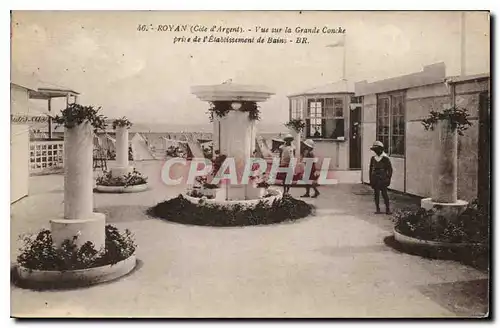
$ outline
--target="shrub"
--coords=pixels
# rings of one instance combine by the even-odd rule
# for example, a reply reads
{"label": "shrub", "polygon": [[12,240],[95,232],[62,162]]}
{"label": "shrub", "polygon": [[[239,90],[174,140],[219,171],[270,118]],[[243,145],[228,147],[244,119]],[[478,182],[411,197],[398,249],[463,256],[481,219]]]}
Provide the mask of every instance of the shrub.
{"label": "shrub", "polygon": [[46,229],[41,230],[34,239],[30,236],[23,237],[23,245],[17,258],[18,264],[28,269],[52,271],[63,271],[85,269],[107,265],[114,264],[126,259],[135,253],[136,247],[132,234],[127,228],[123,234],[115,226],[107,225],[105,229],[106,238],[104,250],[96,250],[92,242],[87,242],[79,248],[76,246],[77,235],[70,240],[65,240],[59,248],[55,247],[52,239],[51,232]]}
{"label": "shrub", "polygon": [[270,224],[288,221],[293,221],[311,215],[314,207],[300,200],[295,199],[288,195],[284,195],[282,199],[275,200],[271,205],[261,200],[254,208],[249,208],[239,204],[231,206],[224,206],[217,204],[194,204],[185,199],[181,194],[177,197],[158,204],[148,210],[148,215],[179,223],[206,226],[241,226]]}
{"label": "shrub", "polygon": [[459,217],[451,219],[446,219],[441,216],[435,216],[435,212],[431,210],[419,209],[406,209],[399,211],[394,215],[395,225],[395,229],[402,234],[407,236],[425,240],[455,243],[470,243],[487,244],[489,239],[489,216],[485,210],[479,207],[477,201],[473,201]]}

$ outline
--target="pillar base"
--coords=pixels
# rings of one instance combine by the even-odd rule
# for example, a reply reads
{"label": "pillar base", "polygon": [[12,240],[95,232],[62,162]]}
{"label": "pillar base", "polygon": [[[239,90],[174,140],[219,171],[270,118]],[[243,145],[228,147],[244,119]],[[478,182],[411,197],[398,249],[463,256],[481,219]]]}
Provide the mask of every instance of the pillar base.
{"label": "pillar base", "polygon": [[227,188],[226,200],[245,200],[246,198],[246,185],[229,185],[223,187]]}
{"label": "pillar base", "polygon": [[443,203],[435,202],[430,198],[426,198],[421,200],[421,208],[428,210],[434,210],[437,216],[442,216],[448,219],[452,219],[457,218],[460,214],[464,212],[469,202],[462,200],[458,200],[453,203]]}
{"label": "pillar base", "polygon": [[105,215],[101,213],[93,213],[89,218],[79,219],[55,219],[50,221],[51,227],[51,233],[53,241],[56,246],[60,246],[64,241],[68,239],[72,240],[76,236],[78,236],[75,243],[79,248],[88,241],[92,242],[96,250],[104,249],[105,245]]}
{"label": "pillar base", "polygon": [[117,166],[119,167],[115,167],[111,168],[111,171],[112,177],[121,177],[124,175],[128,175],[128,173],[132,173],[134,168],[131,166],[127,166],[123,167]]}

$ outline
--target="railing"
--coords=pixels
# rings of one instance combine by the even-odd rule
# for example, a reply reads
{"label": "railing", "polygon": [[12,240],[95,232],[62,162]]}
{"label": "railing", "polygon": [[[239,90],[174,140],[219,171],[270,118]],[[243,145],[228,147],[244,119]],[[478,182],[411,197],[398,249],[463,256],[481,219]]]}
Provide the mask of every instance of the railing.
{"label": "railing", "polygon": [[62,168],[64,164],[63,162],[64,154],[64,143],[62,140],[52,141],[47,141],[38,140],[30,142],[30,172],[38,172],[43,171],[49,169]]}

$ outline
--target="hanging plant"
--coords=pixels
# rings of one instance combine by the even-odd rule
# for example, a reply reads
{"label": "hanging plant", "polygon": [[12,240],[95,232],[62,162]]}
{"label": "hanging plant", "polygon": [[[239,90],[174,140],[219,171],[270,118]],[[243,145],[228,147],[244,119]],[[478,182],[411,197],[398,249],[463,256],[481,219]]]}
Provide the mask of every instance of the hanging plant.
{"label": "hanging plant", "polygon": [[[214,101],[215,102],[210,102],[211,106],[208,111],[210,122],[213,122],[214,118],[217,117],[222,118],[226,116],[229,111],[233,110],[232,105],[233,101]],[[239,102],[242,106],[237,110],[245,112],[248,112],[248,116],[250,120],[260,120],[260,111],[259,107],[256,102],[248,101],[234,101],[235,102]]]}
{"label": "hanging plant", "polygon": [[113,127],[113,129],[116,129],[118,127],[124,127],[129,128],[133,125],[132,124],[126,117],[121,117],[123,118],[116,119],[114,120],[112,125]]}
{"label": "hanging plant", "polygon": [[230,110],[232,110],[231,105],[232,102],[228,101],[215,101],[210,103],[211,107],[208,110],[208,111],[210,122],[214,122],[213,121],[215,117],[221,118],[225,117]]}
{"label": "hanging plant", "polygon": [[463,132],[469,128],[472,124],[469,120],[469,114],[465,108],[460,108],[455,106],[451,108],[445,109],[441,112],[431,111],[429,117],[423,120],[422,123],[426,131],[427,130],[434,130],[434,126],[438,121],[447,120],[450,124],[452,130],[457,132],[459,135],[464,136]]}
{"label": "hanging plant", "polygon": [[248,116],[250,120],[260,120],[260,108],[257,104],[256,102],[248,101],[245,101],[241,102],[242,106],[241,105],[240,111],[248,112]]}
{"label": "hanging plant", "polygon": [[283,125],[287,126],[286,127],[294,130],[298,133],[300,133],[306,126],[305,122],[303,120],[299,119],[292,119]]}
{"label": "hanging plant", "polygon": [[101,107],[96,109],[92,106],[85,106],[75,103],[67,105],[69,106],[66,109],[62,110],[60,114],[55,116],[53,120],[57,125],[62,125],[66,128],[70,129],[83,123],[87,121],[94,127],[94,131],[101,130],[105,130],[106,126],[106,117],[98,113]]}

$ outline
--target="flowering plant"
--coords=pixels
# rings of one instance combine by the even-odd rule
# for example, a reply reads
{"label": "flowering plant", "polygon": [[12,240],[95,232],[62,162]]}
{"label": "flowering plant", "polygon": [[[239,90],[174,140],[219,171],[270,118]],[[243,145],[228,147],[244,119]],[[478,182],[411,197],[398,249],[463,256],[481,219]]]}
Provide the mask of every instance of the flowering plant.
{"label": "flowering plant", "polygon": [[85,106],[75,103],[73,103],[68,105],[66,109],[62,110],[60,114],[55,116],[53,119],[56,124],[62,125],[66,128],[70,129],[87,121],[93,126],[95,131],[100,130],[104,130],[107,125],[105,121],[106,117],[98,113],[101,109],[101,106],[96,109],[92,106]]}
{"label": "flowering plant", "polygon": [[447,120],[449,123],[453,131],[457,131],[459,135],[464,136],[463,132],[469,128],[472,124],[469,120],[470,115],[465,108],[460,108],[455,106],[451,108],[445,109],[441,112],[431,111],[429,117],[423,120],[422,123],[426,131],[427,130],[433,130],[436,123],[441,120]]}
{"label": "flowering plant", "polygon": [[[209,118],[212,123],[215,117],[221,118],[226,116],[228,112],[232,110],[232,105],[233,101],[215,101],[210,103],[211,107],[208,110]],[[260,120],[260,112],[259,107],[256,102],[250,101],[240,101],[241,107],[238,109],[239,111],[248,112],[248,116],[250,120]]]}
{"label": "flowering plant", "polygon": [[306,127],[306,123],[303,120],[299,119],[292,119],[283,125],[287,126],[286,127],[294,130],[298,133],[299,133]]}
{"label": "flowering plant", "polygon": [[124,127],[128,128],[132,126],[132,123],[125,117],[121,117],[123,118],[115,119],[113,122],[113,129],[115,129],[118,127]]}

